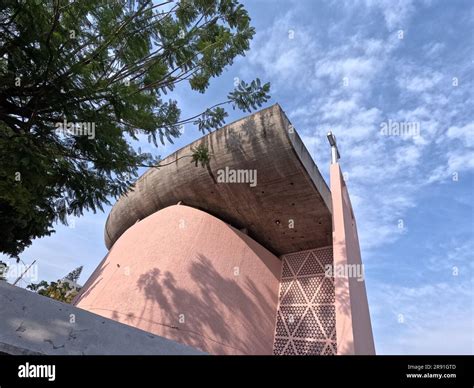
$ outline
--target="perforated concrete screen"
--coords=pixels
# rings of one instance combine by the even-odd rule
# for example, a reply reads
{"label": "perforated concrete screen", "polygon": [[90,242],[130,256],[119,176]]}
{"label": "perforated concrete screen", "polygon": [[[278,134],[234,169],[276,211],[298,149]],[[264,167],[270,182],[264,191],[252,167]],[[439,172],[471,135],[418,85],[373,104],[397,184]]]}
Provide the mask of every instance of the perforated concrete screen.
{"label": "perforated concrete screen", "polygon": [[334,278],[325,276],[325,266],[333,264],[333,251],[331,246],[317,249],[283,255],[282,277],[280,285],[280,292],[275,335],[274,350],[274,355],[336,355],[335,301]]}

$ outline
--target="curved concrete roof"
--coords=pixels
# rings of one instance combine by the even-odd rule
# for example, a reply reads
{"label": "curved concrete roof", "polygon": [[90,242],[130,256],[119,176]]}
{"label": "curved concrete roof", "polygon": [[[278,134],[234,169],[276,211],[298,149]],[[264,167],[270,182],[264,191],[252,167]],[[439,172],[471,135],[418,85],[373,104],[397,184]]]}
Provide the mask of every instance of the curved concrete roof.
{"label": "curved concrete roof", "polygon": [[[277,255],[330,245],[332,236],[331,205],[331,195],[328,187],[300,138],[278,104],[276,104],[213,132],[182,148],[163,160],[163,164],[170,164],[161,168],[151,168],[137,180],[134,190],[119,199],[110,212],[105,228],[105,242],[108,250],[124,232],[138,221],[161,209],[179,202],[205,211],[238,228],[246,228],[250,236]],[[247,183],[218,183],[219,170],[227,168],[238,170],[257,170],[257,183],[254,188]],[[208,167],[196,166],[183,156],[192,154],[192,148],[205,143],[212,155]],[[294,228],[289,228],[292,219]]]}

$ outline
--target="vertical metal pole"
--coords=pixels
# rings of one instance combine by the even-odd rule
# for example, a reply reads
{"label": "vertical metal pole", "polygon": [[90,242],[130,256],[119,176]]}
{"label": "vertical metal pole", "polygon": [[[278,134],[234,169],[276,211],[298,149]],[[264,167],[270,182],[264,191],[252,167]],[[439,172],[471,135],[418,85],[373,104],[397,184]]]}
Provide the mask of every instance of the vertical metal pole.
{"label": "vertical metal pole", "polygon": [[337,146],[336,138],[332,132],[328,132],[327,137],[331,147],[331,164],[336,164],[340,157],[340,155]]}

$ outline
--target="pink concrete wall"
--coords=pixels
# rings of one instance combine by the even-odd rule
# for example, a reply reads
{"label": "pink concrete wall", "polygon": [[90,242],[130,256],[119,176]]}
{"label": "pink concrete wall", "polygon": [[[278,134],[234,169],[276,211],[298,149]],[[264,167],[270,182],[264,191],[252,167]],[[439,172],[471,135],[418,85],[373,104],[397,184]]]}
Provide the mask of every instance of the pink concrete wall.
{"label": "pink concrete wall", "polygon": [[335,321],[335,310],[334,301],[335,297],[333,277],[326,276],[325,269],[328,265],[332,266],[333,262],[332,246],[331,246],[284,255],[280,288],[280,299],[276,324],[274,348],[274,355],[335,355],[337,343]]}
{"label": "pink concrete wall", "polygon": [[[337,276],[335,280],[336,334],[337,332],[337,354],[375,354],[375,349],[365,286],[365,282],[353,276]],[[335,267],[353,265],[361,266],[362,263],[356,224],[347,188],[342,175],[339,164],[331,164],[330,173],[330,184],[332,197],[333,219],[333,239],[334,261]]]}
{"label": "pink concrete wall", "polygon": [[113,246],[108,255],[98,267],[75,300],[76,306],[89,311],[192,346],[213,354],[271,354],[272,350],[281,266],[280,260],[249,237],[207,213],[185,206],[169,206],[140,221],[126,231]]}

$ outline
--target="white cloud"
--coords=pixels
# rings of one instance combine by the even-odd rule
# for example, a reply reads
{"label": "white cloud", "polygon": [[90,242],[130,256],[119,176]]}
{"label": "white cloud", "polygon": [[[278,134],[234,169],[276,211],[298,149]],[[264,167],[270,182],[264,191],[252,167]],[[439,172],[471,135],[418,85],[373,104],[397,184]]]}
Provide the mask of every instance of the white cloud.
{"label": "white cloud", "polygon": [[469,170],[474,170],[474,154],[472,151],[468,153],[459,153],[454,150],[448,153],[448,171],[453,172],[459,172]]}
{"label": "white cloud", "polygon": [[474,146],[474,122],[465,125],[461,127],[457,126],[453,126],[448,129],[447,134],[448,139],[460,139],[465,146],[472,147]]}
{"label": "white cloud", "polygon": [[[380,354],[472,354],[472,340],[473,326],[471,306],[466,306],[466,301],[472,297],[472,290],[468,282],[459,282],[455,280],[411,287],[403,287],[392,285],[384,285],[378,284],[375,288],[374,297],[372,302],[379,307],[372,311],[373,319],[377,324],[379,334],[375,333],[377,339],[377,349]],[[389,336],[382,333],[391,332]],[[466,341],[467,337],[471,341]]]}
{"label": "white cloud", "polygon": [[344,99],[340,100],[332,99],[327,102],[321,107],[322,115],[323,119],[327,120],[330,119],[336,119],[347,115],[352,112],[354,112],[357,108],[357,103],[352,99]]}
{"label": "white cloud", "polygon": [[308,71],[311,69],[307,66],[309,60],[319,53],[319,49],[316,43],[317,40],[309,29],[294,21],[294,12],[290,12],[276,21],[272,27],[258,32],[251,44],[251,49],[247,57],[250,64],[256,66],[261,67],[276,87],[283,86],[287,88],[302,85],[310,79]]}
{"label": "white cloud", "polygon": [[406,21],[414,11],[413,0],[366,0],[366,4],[371,7],[379,7],[382,11],[388,29],[390,30],[402,28],[403,29]]}
{"label": "white cloud", "polygon": [[315,67],[315,76],[319,78],[327,77],[334,83],[341,83],[346,87],[352,89],[363,89],[368,86],[367,76],[372,73],[376,73],[380,68],[380,63],[378,59],[371,57],[359,57],[339,58],[328,55],[316,62]]}
{"label": "white cloud", "polygon": [[430,58],[439,58],[439,57],[441,53],[445,48],[445,44],[444,44],[440,42],[431,42],[423,46],[423,50],[424,50],[426,56]]}
{"label": "white cloud", "polygon": [[452,182],[453,178],[460,179],[460,174],[466,172],[474,170],[474,123],[472,122],[462,126],[450,126],[446,132],[441,134],[436,141],[437,145],[445,149],[442,159],[443,163],[432,170],[426,179],[426,183]]}
{"label": "white cloud", "polygon": [[398,147],[396,154],[396,163],[401,165],[416,166],[420,160],[422,155],[422,151],[420,147],[413,145],[407,145],[409,146]]}
{"label": "white cloud", "polygon": [[[407,21],[411,16],[415,9],[413,2],[413,0],[347,0],[343,2],[347,9],[361,8],[361,6],[365,6],[367,10],[380,12],[383,16],[386,28],[390,31],[401,29],[404,29]],[[336,1],[335,4],[340,4],[340,1]]]}
{"label": "white cloud", "polygon": [[400,87],[405,88],[411,92],[420,92],[425,91],[432,88],[438,84],[443,78],[442,74],[437,72],[433,72],[433,73],[420,76],[413,76],[413,78],[400,78],[399,83]]}

